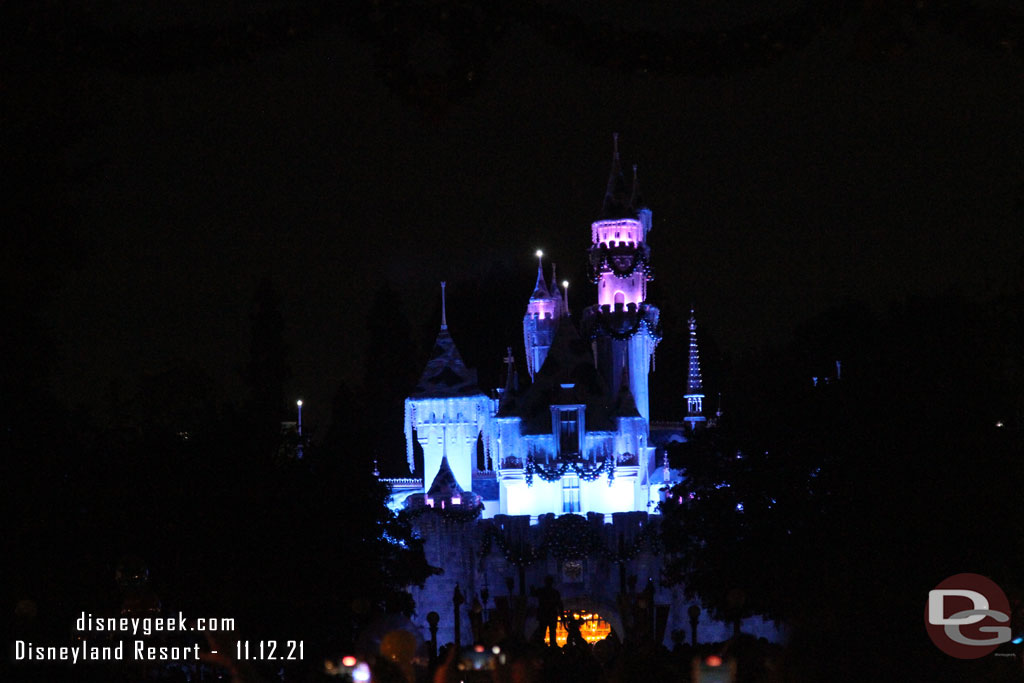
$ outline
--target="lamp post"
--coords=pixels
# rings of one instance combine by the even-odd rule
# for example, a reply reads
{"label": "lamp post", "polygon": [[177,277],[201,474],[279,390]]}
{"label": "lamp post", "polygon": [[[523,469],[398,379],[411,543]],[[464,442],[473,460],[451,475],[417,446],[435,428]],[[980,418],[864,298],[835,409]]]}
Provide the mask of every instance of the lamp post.
{"label": "lamp post", "polygon": [[691,643],[693,647],[697,647],[697,628],[701,612],[701,610],[699,606],[695,604],[688,607],[688,614],[691,626]]}
{"label": "lamp post", "polygon": [[297,433],[298,437],[297,456],[300,460],[303,456],[302,429],[302,409],[303,401],[300,399],[296,401],[297,409]]}
{"label": "lamp post", "polygon": [[454,616],[454,644],[456,648],[461,647],[461,618],[460,609],[465,600],[464,596],[461,591],[457,582],[452,597]]}
{"label": "lamp post", "polygon": [[429,663],[431,668],[435,667],[437,663],[437,633],[440,617],[437,612],[431,611],[425,616],[428,623],[430,633],[429,658]]}

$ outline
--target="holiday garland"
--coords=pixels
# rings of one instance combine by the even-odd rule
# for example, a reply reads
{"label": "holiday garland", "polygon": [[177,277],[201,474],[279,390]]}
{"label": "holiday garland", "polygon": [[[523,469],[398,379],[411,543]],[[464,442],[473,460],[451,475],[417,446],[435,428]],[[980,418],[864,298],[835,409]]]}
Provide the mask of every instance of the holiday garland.
{"label": "holiday garland", "polygon": [[597,321],[590,330],[589,336],[592,341],[601,336],[609,336],[618,340],[627,340],[632,338],[643,326],[653,338],[660,339],[661,335],[660,325],[657,320],[649,320],[654,315],[649,315],[650,307],[647,303],[643,302],[636,306],[636,320],[633,325],[624,329],[620,327],[613,327],[607,319],[611,316],[600,309],[591,317]]}
{"label": "holiday garland", "polygon": [[443,508],[424,505],[403,510],[400,514],[405,515],[411,520],[428,513],[439,516],[447,523],[463,523],[472,521],[478,518],[484,507],[482,502],[474,506],[465,505],[451,506]]}
{"label": "holiday garland", "polygon": [[583,462],[562,460],[555,464],[552,468],[548,469],[536,463],[532,456],[528,456],[524,470],[527,486],[532,486],[533,478],[535,474],[545,481],[550,482],[558,481],[571,470],[583,481],[596,481],[603,473],[608,472],[609,486],[613,482],[615,470],[615,458],[611,456],[606,456],[599,467],[594,467]]}

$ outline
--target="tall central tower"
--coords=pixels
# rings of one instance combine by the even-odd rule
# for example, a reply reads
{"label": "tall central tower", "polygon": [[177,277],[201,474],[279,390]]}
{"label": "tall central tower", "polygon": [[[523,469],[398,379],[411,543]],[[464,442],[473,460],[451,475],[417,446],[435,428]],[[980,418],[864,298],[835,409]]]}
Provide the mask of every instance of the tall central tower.
{"label": "tall central tower", "polygon": [[592,225],[592,242],[589,252],[592,279],[596,283],[598,303],[584,310],[582,324],[584,332],[592,342],[596,365],[614,395],[620,391],[622,383],[627,381],[638,411],[646,423],[650,421],[648,377],[653,353],[660,338],[659,310],[647,302],[647,284],[652,278],[649,262],[651,253],[646,240],[652,226],[650,209],[642,203],[634,165],[632,183],[628,190],[622,172],[616,134],[614,139],[613,160],[600,217]]}

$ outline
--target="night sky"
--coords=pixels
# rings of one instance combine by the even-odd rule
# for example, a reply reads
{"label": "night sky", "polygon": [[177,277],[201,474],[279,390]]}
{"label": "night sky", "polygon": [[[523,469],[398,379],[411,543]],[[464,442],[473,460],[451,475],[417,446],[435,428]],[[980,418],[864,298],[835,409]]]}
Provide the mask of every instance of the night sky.
{"label": "night sky", "polygon": [[[574,312],[593,301],[593,287],[583,280],[586,248],[607,180],[613,131],[619,131],[624,163],[638,162],[644,196],[654,211],[652,301],[678,319],[694,304],[704,333],[725,354],[739,354],[785,339],[794,325],[848,297],[880,307],[914,294],[953,291],[983,298],[1012,277],[1024,251],[1024,74],[1019,43],[1021,4],[829,3],[811,18],[801,2],[733,2],[674,4],[670,15],[657,3],[566,3],[556,10],[543,3],[383,3],[363,4],[185,3],[140,9],[133,3],[40,4],[9,25],[5,144],[14,145],[15,173],[57,217],[45,227],[25,224],[5,258],[15,296],[24,296],[45,274],[38,313],[58,351],[51,387],[71,405],[98,406],[116,381],[128,395],[140,375],[183,366],[203,367],[226,400],[241,389],[256,284],[269,274],[282,297],[296,397],[305,397],[309,422],[324,422],[336,387],[362,378],[369,300],[387,282],[401,295],[423,348],[439,315],[439,280],[453,281],[449,306],[455,338],[462,348],[475,345],[456,325],[469,285],[498,271],[515,275],[498,286],[520,304],[506,311],[507,329],[517,331],[535,275],[534,250],[542,247],[570,280]],[[658,354],[685,353],[685,339],[665,341]],[[521,347],[522,333],[487,343]],[[501,366],[497,355],[482,376],[497,376]]]}

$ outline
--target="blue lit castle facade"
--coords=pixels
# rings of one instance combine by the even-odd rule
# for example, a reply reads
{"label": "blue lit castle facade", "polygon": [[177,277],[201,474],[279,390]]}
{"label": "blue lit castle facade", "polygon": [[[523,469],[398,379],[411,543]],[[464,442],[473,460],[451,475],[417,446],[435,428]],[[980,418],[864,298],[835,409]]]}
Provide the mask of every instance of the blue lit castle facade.
{"label": "blue lit castle facade", "polygon": [[[689,380],[686,393],[676,397],[686,417],[681,423],[651,425],[648,377],[660,336],[659,309],[649,302],[651,210],[641,200],[634,166],[632,183],[625,182],[616,145],[601,213],[591,226],[590,271],[597,290],[597,302],[581,311],[578,328],[569,310],[566,286],[546,277],[540,252],[536,284],[527,304],[522,326],[529,384],[521,391],[510,352],[505,387],[489,395],[477,385],[475,372],[467,368],[447,328],[445,310],[429,363],[405,404],[405,431],[410,472],[414,470],[415,444],[422,448],[423,477],[391,480],[393,508],[411,513],[426,542],[427,560],[444,571],[414,593],[420,625],[429,611],[451,616],[456,588],[467,597],[460,641],[469,642],[473,611],[486,614],[492,605],[510,625],[519,604],[518,627],[530,632],[528,591],[553,575],[567,607],[600,613],[604,624],[621,638],[639,623],[655,629],[660,639],[675,629],[690,629],[681,591],[658,586],[661,562],[657,539],[657,505],[678,476],[658,454],[657,443],[682,439],[705,421],[695,322],[691,316]],[[622,600],[646,589],[651,619],[638,618]],[[727,626],[706,620],[700,626],[702,639],[728,638]],[[452,619],[442,619],[439,636],[443,643],[456,637]],[[483,445],[485,468],[478,469],[478,443]]]}

